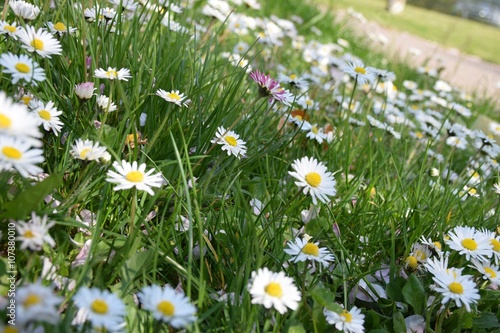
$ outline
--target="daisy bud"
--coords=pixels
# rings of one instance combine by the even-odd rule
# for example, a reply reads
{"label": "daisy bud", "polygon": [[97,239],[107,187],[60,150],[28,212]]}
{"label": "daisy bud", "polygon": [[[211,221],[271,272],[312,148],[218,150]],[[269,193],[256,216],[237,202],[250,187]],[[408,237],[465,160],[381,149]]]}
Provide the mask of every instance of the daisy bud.
{"label": "daisy bud", "polygon": [[75,86],[75,92],[79,99],[83,100],[87,100],[91,98],[95,89],[94,86],[94,82],[85,82],[79,84]]}
{"label": "daisy bud", "polygon": [[428,172],[429,176],[434,177],[438,177],[440,174],[439,170],[436,168],[430,168]]}

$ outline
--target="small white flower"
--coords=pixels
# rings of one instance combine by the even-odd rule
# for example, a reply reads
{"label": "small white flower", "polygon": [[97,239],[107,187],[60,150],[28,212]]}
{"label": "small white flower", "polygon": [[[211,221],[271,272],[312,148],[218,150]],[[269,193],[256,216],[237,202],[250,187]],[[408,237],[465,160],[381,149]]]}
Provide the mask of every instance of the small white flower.
{"label": "small white flower", "polygon": [[95,70],[93,75],[97,78],[102,78],[112,80],[119,80],[128,81],[128,79],[132,77],[130,74],[130,70],[125,68],[123,68],[117,71],[116,68],[108,67],[107,71],[101,68]]}
{"label": "small white flower", "polygon": [[55,225],[55,221],[48,221],[46,214],[42,217],[37,216],[35,212],[32,212],[32,218],[29,222],[19,221],[16,222],[16,227],[18,236],[16,238],[17,240],[22,242],[20,248],[21,250],[28,249],[35,251],[41,250],[42,246],[46,243],[51,247],[55,247],[55,242],[48,232],[51,227]]}
{"label": "small white flower", "polygon": [[28,26],[24,29],[20,29],[18,36],[21,42],[24,43],[23,47],[29,52],[33,52],[44,58],[49,58],[53,55],[60,55],[62,52],[61,44],[51,33],[44,31],[41,27],[37,30],[32,26]]}
{"label": "small white flower", "polygon": [[329,266],[329,262],[333,262],[335,258],[328,249],[324,248],[320,248],[318,242],[314,243],[310,242],[306,239],[302,239],[299,237],[297,237],[294,242],[289,242],[287,247],[284,252],[292,256],[292,261],[293,263],[309,260],[320,263],[325,267]]}
{"label": "small white flower", "polygon": [[187,97],[183,95],[185,94],[179,92],[179,90],[172,90],[171,92],[167,92],[164,90],[160,89],[159,88],[155,94],[159,96],[168,102],[181,106],[187,107],[188,106],[184,101]]}
{"label": "small white flower", "polygon": [[104,95],[100,95],[97,97],[97,101],[96,101],[99,108],[105,112],[112,112],[117,110],[117,105],[106,96]]}
{"label": "small white flower", "polygon": [[32,321],[43,321],[48,323],[55,324],[59,322],[58,306],[62,301],[62,299],[54,294],[51,288],[42,285],[40,281],[19,287],[15,296],[17,308],[16,316],[22,325]]}
{"label": "small white flower", "polygon": [[77,159],[85,160],[90,161],[97,160],[101,159],[106,151],[106,147],[101,147],[98,142],[94,142],[90,140],[86,139],[87,140],[78,139],[72,147],[70,153]]}
{"label": "small white flower", "polygon": [[43,126],[46,131],[52,130],[55,135],[58,136],[58,134],[61,130],[64,124],[60,121],[59,117],[63,112],[58,110],[54,107],[54,103],[51,101],[45,104],[40,101],[38,101],[31,104],[32,112],[35,116],[38,121],[38,124]]}
{"label": "small white flower", "polygon": [[216,143],[222,145],[221,149],[227,152],[228,155],[233,155],[240,158],[246,155],[247,148],[246,147],[246,142],[240,139],[238,134],[230,130],[226,130],[223,126],[219,126],[217,130],[216,137],[211,140],[212,143]]}
{"label": "small white flower", "polygon": [[12,84],[16,84],[18,81],[23,80],[28,83],[32,83],[35,87],[38,82],[44,81],[46,77],[43,69],[39,67],[38,63],[34,61],[26,55],[15,55],[11,53],[3,53],[0,58],[0,65],[5,68],[4,73],[11,74],[12,78]]}
{"label": "small white flower", "polygon": [[10,2],[9,0],[9,5],[13,11],[15,15],[24,19],[25,20],[33,20],[38,16],[40,12],[40,8],[25,1],[21,0],[11,0]]}
{"label": "small white flower", "polygon": [[325,308],[324,313],[326,319],[329,324],[334,324],[336,329],[343,332],[348,333],[364,333],[364,316],[359,309],[354,305],[349,311],[343,310],[340,314],[329,310]]}
{"label": "small white flower", "polygon": [[24,177],[28,177],[30,175],[36,175],[44,171],[39,167],[35,165],[44,161],[43,150],[35,148],[31,149],[31,144],[23,140],[17,138],[4,135],[0,135],[0,171],[15,169]]}
{"label": "small white flower", "polygon": [[474,258],[484,261],[488,258],[491,258],[493,254],[493,247],[488,236],[472,227],[465,227],[457,226],[448,233],[449,239],[444,242],[452,249],[459,252],[460,254],[465,255],[467,260]]}
{"label": "small white flower", "polygon": [[145,191],[151,195],[155,195],[151,187],[160,187],[164,182],[161,172],[152,174],[156,169],[151,169],[145,173],[146,165],[144,162],[140,166],[135,160],[132,164],[124,160],[122,160],[121,164],[115,161],[112,166],[118,171],[118,173],[110,170],[107,173],[108,178],[106,180],[107,182],[119,184],[113,188],[116,192],[118,190],[129,189],[133,187]]}

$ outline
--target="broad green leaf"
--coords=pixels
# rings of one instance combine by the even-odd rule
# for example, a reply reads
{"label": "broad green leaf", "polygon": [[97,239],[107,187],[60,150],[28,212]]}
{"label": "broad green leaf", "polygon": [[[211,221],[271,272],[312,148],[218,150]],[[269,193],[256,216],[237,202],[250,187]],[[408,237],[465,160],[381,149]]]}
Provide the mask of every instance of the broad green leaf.
{"label": "broad green leaf", "polygon": [[393,324],[394,332],[406,332],[406,325],[404,317],[401,312],[396,312],[393,316]]}
{"label": "broad green leaf", "polygon": [[416,314],[422,314],[423,307],[425,303],[426,298],[424,289],[416,276],[412,274],[409,277],[407,282],[403,288],[402,293],[405,301],[412,306]]}
{"label": "broad green leaf", "polygon": [[328,309],[328,310],[340,313],[344,310],[340,305],[335,302],[335,294],[325,288],[320,286],[316,286],[310,293],[313,298],[317,304]]}
{"label": "broad green leaf", "polygon": [[496,315],[490,312],[482,312],[478,318],[474,318],[473,321],[473,327],[476,328],[482,328],[486,329],[493,328],[500,328],[500,325],[499,320],[496,316]]}
{"label": "broad green leaf", "polygon": [[392,300],[396,302],[403,302],[404,300],[402,292],[402,290],[406,282],[407,281],[403,278],[399,278],[391,281],[387,284],[386,288],[386,292],[388,297]]}

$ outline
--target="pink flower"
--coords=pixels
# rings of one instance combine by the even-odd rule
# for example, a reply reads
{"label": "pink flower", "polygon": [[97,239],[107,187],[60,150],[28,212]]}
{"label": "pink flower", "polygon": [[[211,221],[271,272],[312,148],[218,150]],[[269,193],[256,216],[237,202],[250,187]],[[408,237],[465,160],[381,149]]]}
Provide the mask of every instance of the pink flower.
{"label": "pink flower", "polygon": [[287,90],[280,86],[279,82],[269,76],[265,75],[257,70],[251,73],[250,72],[250,76],[259,86],[259,95],[262,97],[268,97],[270,102],[274,100],[281,102],[286,105],[290,106],[294,99],[294,96]]}
{"label": "pink flower", "polygon": [[94,86],[94,82],[85,82],[79,84],[75,86],[75,93],[78,97],[79,99],[83,100],[87,100],[91,98],[95,89]]}

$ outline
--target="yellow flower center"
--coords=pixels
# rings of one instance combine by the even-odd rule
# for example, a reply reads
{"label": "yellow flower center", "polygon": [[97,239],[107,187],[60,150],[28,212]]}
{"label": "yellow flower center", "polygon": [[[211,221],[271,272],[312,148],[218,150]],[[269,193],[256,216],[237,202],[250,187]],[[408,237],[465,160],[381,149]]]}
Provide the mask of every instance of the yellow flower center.
{"label": "yellow flower center", "polygon": [[362,67],[356,66],[354,69],[354,71],[358,74],[362,74],[362,75],[366,74],[366,69]]}
{"label": "yellow flower center", "polygon": [[297,79],[297,75],[293,74],[292,74],[288,77],[292,80],[293,80]]}
{"label": "yellow flower center", "polygon": [[282,289],[279,283],[275,282],[270,282],[267,286],[266,284],[265,291],[266,293],[273,297],[280,297],[284,294],[283,293]]}
{"label": "yellow flower center", "polygon": [[7,116],[3,114],[0,113],[0,129],[5,129],[10,128],[12,124],[12,120]]}
{"label": "yellow flower center", "polygon": [[32,98],[32,97],[28,95],[24,95],[21,99],[25,105],[27,105],[31,102]]}
{"label": "yellow flower center", "polygon": [[18,29],[14,26],[9,25],[5,25],[4,28],[4,30],[8,31],[10,33],[15,33],[17,30]]}
{"label": "yellow flower center", "polygon": [[442,248],[442,247],[441,243],[436,241],[436,242],[431,243],[439,250],[443,249]]}
{"label": "yellow flower center", "polygon": [[469,194],[469,195],[473,196],[477,194],[477,190],[474,188],[470,188],[468,192]]}
{"label": "yellow flower center", "polygon": [[55,30],[62,32],[67,30],[67,27],[62,22],[58,22],[53,26]]}
{"label": "yellow flower center", "polygon": [[125,177],[128,181],[136,183],[141,182],[144,180],[144,175],[142,172],[135,170],[137,171],[130,171]]}
{"label": "yellow flower center", "polygon": [[416,132],[415,134],[418,139],[421,139],[425,136],[420,132]]}
{"label": "yellow flower center", "polygon": [[299,121],[302,121],[303,119],[303,117],[299,115],[297,115],[293,117]]}
{"label": "yellow flower center", "polygon": [[311,255],[317,257],[319,256],[319,247],[313,243],[308,243],[302,248],[302,252],[308,255]]}
{"label": "yellow flower center", "polygon": [[23,237],[28,238],[34,238],[34,235],[32,231],[31,230],[27,230],[23,235]]}
{"label": "yellow flower center", "polygon": [[34,294],[29,294],[24,301],[23,304],[24,307],[30,307],[34,305],[39,304],[41,301],[41,299],[38,295]]}
{"label": "yellow flower center", "polygon": [[107,71],[106,72],[106,76],[111,77],[109,78],[114,78],[118,76],[118,74],[116,70],[112,69]]}
{"label": "yellow flower center", "polygon": [[2,148],[2,153],[7,157],[12,159],[16,159],[16,160],[21,158],[23,154],[22,153],[22,152],[14,147],[8,146],[6,146]]}
{"label": "yellow flower center", "polygon": [[40,39],[34,38],[32,42],[31,41],[31,46],[36,50],[43,50],[44,48],[44,42]]}
{"label": "yellow flower center", "polygon": [[4,328],[3,333],[18,333],[19,331],[14,327],[9,325]]}
{"label": "yellow flower center", "polygon": [[449,284],[448,287],[450,291],[456,294],[463,294],[464,290],[463,285],[458,282],[453,282]]}
{"label": "yellow flower center", "polygon": [[406,262],[407,266],[411,268],[412,269],[416,269],[418,265],[418,262],[416,257],[411,255],[407,257]]}
{"label": "yellow flower center", "polygon": [[99,314],[104,315],[102,314],[107,314],[109,309],[108,310],[108,305],[105,300],[99,299],[97,299],[93,301],[91,305],[91,310],[96,313]]}
{"label": "yellow flower center", "polygon": [[38,112],[39,116],[43,119],[49,121],[51,120],[51,115],[49,111],[45,110],[42,110]]}
{"label": "yellow flower center", "polygon": [[229,136],[229,135],[225,137],[225,141],[230,145],[234,147],[237,146],[237,141],[233,136]]}
{"label": "yellow flower center", "polygon": [[160,301],[157,306],[157,310],[166,316],[173,316],[175,312],[175,307],[171,302],[167,301]]}
{"label": "yellow flower center", "polygon": [[313,105],[313,101],[308,99],[307,98],[306,103],[308,106],[312,106]]}
{"label": "yellow flower center", "polygon": [[81,157],[79,158],[85,159],[87,155],[91,150],[91,148],[86,148],[82,150],[79,155]]}
{"label": "yellow flower center", "polygon": [[317,126],[312,126],[311,130],[314,134],[318,134],[319,131],[318,130]]}
{"label": "yellow flower center", "polygon": [[174,92],[170,92],[172,93],[168,93],[167,96],[167,97],[176,101],[180,101],[181,99],[181,97],[176,93]]}
{"label": "yellow flower center", "polygon": [[493,247],[493,250],[496,252],[500,252],[500,241],[496,239],[491,239],[490,243]]}
{"label": "yellow flower center", "polygon": [[489,277],[493,279],[496,278],[497,275],[495,271],[489,267],[484,267],[484,271],[489,275]]}
{"label": "yellow flower center", "polygon": [[424,261],[427,257],[426,253],[420,250],[416,250],[415,253],[415,257],[419,259],[417,260]]}
{"label": "yellow flower center", "polygon": [[474,239],[468,238],[464,238],[461,243],[464,248],[468,250],[472,251],[476,250],[478,246],[476,241]]}
{"label": "yellow flower center", "polygon": [[29,73],[31,70],[30,66],[26,64],[20,62],[16,64],[15,67],[17,71],[25,74]]}
{"label": "yellow flower center", "polygon": [[344,322],[350,323],[351,321],[352,323],[352,314],[345,310],[344,309],[341,315],[343,318],[344,316]]}
{"label": "yellow flower center", "polygon": [[321,177],[318,173],[314,172],[309,172],[305,177],[306,182],[311,186],[313,187],[317,187],[320,185],[321,181]]}

